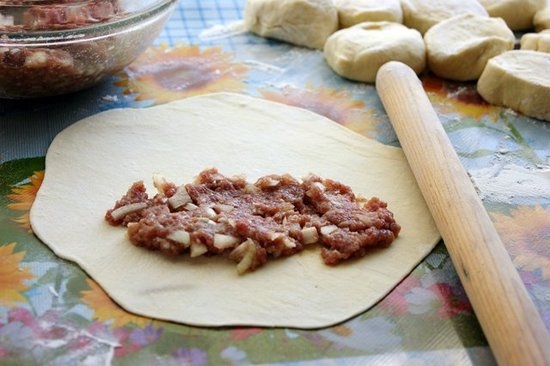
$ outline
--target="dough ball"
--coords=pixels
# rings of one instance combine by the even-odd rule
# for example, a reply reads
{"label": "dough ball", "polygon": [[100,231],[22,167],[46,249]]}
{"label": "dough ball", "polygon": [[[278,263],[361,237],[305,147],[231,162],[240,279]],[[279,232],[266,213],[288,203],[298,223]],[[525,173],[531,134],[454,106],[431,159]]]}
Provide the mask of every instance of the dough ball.
{"label": "dough ball", "polygon": [[478,0],[488,12],[490,16],[503,18],[511,30],[519,30],[531,28],[533,24],[533,18],[536,12],[546,6],[546,0]]}
{"label": "dough ball", "polygon": [[340,30],[332,35],[326,42],[324,52],[325,58],[330,67],[338,74],[349,79],[366,82],[374,82],[379,68],[388,61],[400,61],[410,66],[415,72],[420,73],[425,67],[425,46],[421,35],[418,31],[408,28],[401,24],[389,22],[364,22],[352,27]]}
{"label": "dough ball", "polygon": [[271,38],[314,49],[322,49],[327,38],[338,29],[338,13],[331,0],[247,0],[244,11],[244,22],[247,29],[252,32],[263,37]]}
{"label": "dough ball", "polygon": [[520,44],[520,48],[523,50],[531,50],[550,53],[550,29],[545,30],[539,33],[529,33],[525,34],[521,37]]}
{"label": "dough ball", "polygon": [[550,121],[550,77],[550,54],[541,52],[525,50],[512,50],[503,53],[489,60],[477,83],[477,89],[480,95],[489,103],[508,107],[528,116],[543,120]]}
{"label": "dough ball", "polygon": [[536,31],[541,31],[546,29],[550,29],[550,6],[548,6],[536,12],[533,18],[533,24],[535,28]]}
{"label": "dough ball", "polygon": [[476,14],[482,16],[489,16],[484,7],[476,0],[401,0],[405,25],[418,30],[423,34],[432,26],[443,20],[450,18],[457,15],[469,13]]}
{"label": "dough ball", "polygon": [[340,26],[340,27],[345,28],[367,21],[387,21],[401,23],[403,22],[403,15],[400,0],[334,0],[334,4],[337,8]]}
{"label": "dough ball", "polygon": [[489,59],[503,52],[513,49],[515,41],[515,36],[502,19],[492,18],[470,14],[464,14],[443,21],[433,26],[425,33],[424,38],[427,54],[427,64],[433,73],[443,78],[464,81],[478,79]]}

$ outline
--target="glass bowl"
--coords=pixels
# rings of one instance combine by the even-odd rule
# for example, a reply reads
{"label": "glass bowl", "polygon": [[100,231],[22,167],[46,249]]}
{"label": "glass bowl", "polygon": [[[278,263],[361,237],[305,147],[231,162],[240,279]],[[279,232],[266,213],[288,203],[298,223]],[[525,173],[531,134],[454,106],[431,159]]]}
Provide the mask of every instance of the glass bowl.
{"label": "glass bowl", "polygon": [[15,99],[59,95],[87,88],[118,72],[130,63],[149,46],[153,43],[179,0],[0,0],[0,98]]}

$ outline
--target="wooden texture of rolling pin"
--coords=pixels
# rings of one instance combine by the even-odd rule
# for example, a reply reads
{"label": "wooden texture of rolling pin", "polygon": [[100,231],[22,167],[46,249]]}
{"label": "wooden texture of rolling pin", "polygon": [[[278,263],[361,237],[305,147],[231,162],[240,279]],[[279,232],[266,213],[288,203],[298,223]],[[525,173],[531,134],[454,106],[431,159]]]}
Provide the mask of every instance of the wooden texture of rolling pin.
{"label": "wooden texture of rolling pin", "polygon": [[434,219],[444,241],[454,265],[497,361],[501,365],[550,365],[550,336],[546,327],[529,295],[493,225],[471,181],[461,163],[428,98],[423,89],[420,81],[411,68],[399,62],[389,62],[378,71],[376,82],[376,88]]}

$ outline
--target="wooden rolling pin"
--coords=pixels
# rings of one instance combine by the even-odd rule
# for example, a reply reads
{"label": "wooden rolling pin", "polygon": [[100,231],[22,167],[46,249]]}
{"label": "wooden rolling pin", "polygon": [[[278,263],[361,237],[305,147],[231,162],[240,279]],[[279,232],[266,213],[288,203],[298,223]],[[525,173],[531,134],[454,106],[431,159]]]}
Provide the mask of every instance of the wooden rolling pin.
{"label": "wooden rolling pin", "polygon": [[494,355],[499,365],[550,365],[550,335],[515,268],[463,166],[460,161],[414,71],[400,62],[389,62],[379,70],[376,80],[376,88],[444,242]]}

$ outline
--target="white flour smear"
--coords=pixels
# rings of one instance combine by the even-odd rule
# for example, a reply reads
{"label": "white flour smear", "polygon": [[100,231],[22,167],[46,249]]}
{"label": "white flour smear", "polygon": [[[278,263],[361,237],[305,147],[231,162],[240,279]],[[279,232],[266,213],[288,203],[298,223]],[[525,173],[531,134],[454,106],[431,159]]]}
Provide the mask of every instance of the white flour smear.
{"label": "white flour smear", "polygon": [[511,203],[516,199],[529,201],[530,199],[540,201],[540,199],[550,199],[550,168],[544,169],[529,169],[512,164],[499,166],[469,171],[470,176],[478,191],[483,200],[489,200],[494,202]]}
{"label": "white flour smear", "polygon": [[226,24],[215,25],[209,28],[202,31],[199,35],[199,39],[203,41],[213,40],[217,40],[245,33],[247,31],[242,20],[237,21]]}

